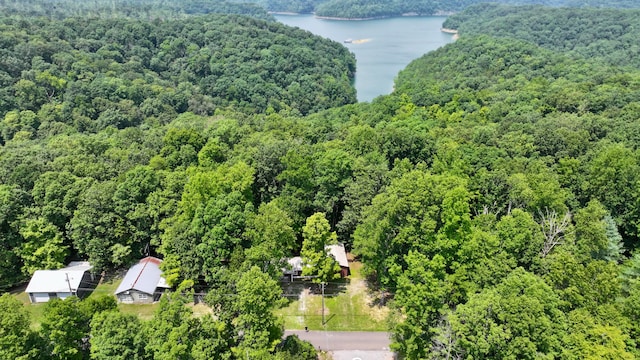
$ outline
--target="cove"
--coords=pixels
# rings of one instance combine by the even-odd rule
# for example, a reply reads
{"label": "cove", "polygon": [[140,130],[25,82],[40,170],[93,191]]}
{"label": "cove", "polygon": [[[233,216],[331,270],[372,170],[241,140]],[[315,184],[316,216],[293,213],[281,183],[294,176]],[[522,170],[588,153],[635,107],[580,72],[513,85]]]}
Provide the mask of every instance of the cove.
{"label": "cove", "polygon": [[[380,95],[389,94],[393,89],[394,80],[398,72],[408,65],[411,61],[430,51],[434,50],[453,41],[453,35],[441,32],[440,29],[446,17],[441,16],[425,17],[400,17],[370,20],[330,20],[317,18],[312,15],[275,15],[276,19],[286,25],[298,27],[323,37],[342,43],[355,54],[357,62],[355,84],[358,100],[368,102]],[[347,44],[344,40],[351,40]]]}

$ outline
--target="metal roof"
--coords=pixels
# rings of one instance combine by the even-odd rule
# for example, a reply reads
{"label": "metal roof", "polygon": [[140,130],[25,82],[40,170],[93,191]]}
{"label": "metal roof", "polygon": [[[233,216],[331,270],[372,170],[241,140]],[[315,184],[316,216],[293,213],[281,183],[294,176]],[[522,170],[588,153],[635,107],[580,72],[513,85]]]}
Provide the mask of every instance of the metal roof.
{"label": "metal roof", "polygon": [[334,244],[336,245],[331,245],[325,246],[325,249],[328,249],[330,256],[331,254],[341,267],[349,267],[348,258],[347,260],[346,252],[345,248],[343,244]]}
{"label": "metal roof", "polygon": [[85,272],[91,269],[93,267],[87,262],[71,262],[68,267],[56,270],[37,270],[32,277],[25,291],[28,293],[64,293],[75,292],[79,287]]}
{"label": "metal roof", "polygon": [[152,295],[155,291],[157,287],[162,287],[169,288],[164,278],[161,277],[162,272],[159,267],[162,261],[160,259],[153,257],[146,257],[130,268],[122,281],[116,290],[115,294],[119,294],[125,291],[132,290],[137,290]]}

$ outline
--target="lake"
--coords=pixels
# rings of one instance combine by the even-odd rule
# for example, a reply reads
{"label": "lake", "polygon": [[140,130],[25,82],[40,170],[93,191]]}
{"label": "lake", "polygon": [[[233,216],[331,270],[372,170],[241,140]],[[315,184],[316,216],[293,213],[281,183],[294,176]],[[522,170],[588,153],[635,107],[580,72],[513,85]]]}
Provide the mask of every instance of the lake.
{"label": "lake", "polygon": [[[342,43],[355,54],[357,62],[357,71],[355,79],[355,87],[357,91],[359,101],[370,101],[379,95],[388,94],[392,91],[395,78],[399,71],[406,67],[411,61],[427,53],[453,41],[453,35],[441,32],[440,28],[446,17],[400,17],[384,19],[358,21],[328,20],[316,18],[312,15],[275,15],[277,20],[287,25],[301,28],[316,34]],[[352,39],[352,43],[343,43],[348,39]]]}

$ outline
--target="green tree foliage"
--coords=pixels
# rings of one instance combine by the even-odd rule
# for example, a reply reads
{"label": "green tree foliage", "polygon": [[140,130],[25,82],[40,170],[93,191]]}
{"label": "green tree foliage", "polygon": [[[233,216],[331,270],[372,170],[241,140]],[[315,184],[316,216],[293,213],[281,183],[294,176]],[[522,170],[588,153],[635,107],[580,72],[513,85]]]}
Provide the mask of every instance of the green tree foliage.
{"label": "green tree foliage", "polygon": [[246,242],[243,233],[247,221],[253,211],[251,186],[253,178],[253,169],[242,162],[231,166],[222,165],[213,171],[195,172],[186,185],[180,202],[174,217],[168,220],[169,227],[165,233],[161,250],[164,254],[176,257],[182,265],[178,265],[180,272],[185,278],[195,280],[202,276],[209,281],[218,280],[231,258],[232,253],[237,246],[246,247]]}
{"label": "green tree foliage", "polygon": [[[484,2],[479,0],[456,0],[452,1],[436,0],[395,0],[391,1],[371,0],[350,0],[346,1],[328,0],[317,5],[315,13],[321,16],[342,18],[361,19],[397,16],[408,14],[417,15],[425,15],[444,14],[459,11],[469,6]],[[529,4],[537,4],[551,6],[586,7],[609,7],[638,8],[637,4],[629,0],[617,0],[613,1],[599,0],[553,0],[549,1],[541,0],[501,0],[495,2],[518,5]],[[492,16],[487,19],[493,20]],[[279,3],[286,1],[275,1]]]}
{"label": "green tree foliage", "polygon": [[[481,4],[470,6],[463,11],[450,17],[444,22],[443,27],[457,29],[461,35],[476,34],[484,34],[496,37],[508,37],[524,40],[552,50],[564,52],[581,57],[594,58],[607,63],[618,66],[630,65],[636,68],[640,66],[636,55],[638,50],[633,44],[636,36],[639,10],[621,10],[611,9],[619,5],[609,2],[603,2],[607,9],[573,8],[554,8],[542,6],[514,6],[494,4]],[[638,6],[629,2],[632,8]],[[587,1],[582,3],[589,5]]]}
{"label": "green tree foliage", "polygon": [[18,253],[22,242],[19,232],[19,219],[28,203],[28,194],[17,187],[3,184],[0,187],[0,286],[7,286],[13,284],[22,278],[22,274],[16,270],[16,265],[20,265]]}
{"label": "green tree foliage", "polygon": [[233,1],[226,1],[204,2],[196,0],[185,0],[178,3],[169,3],[159,0],[129,1],[131,0],[99,1],[88,3],[78,3],[73,1],[59,0],[52,2],[43,2],[35,0],[28,0],[20,3],[10,2],[1,3],[6,14],[20,14],[27,13],[33,16],[61,19],[73,16],[115,18],[150,18],[167,19],[182,18],[188,16],[214,13],[247,15],[258,18],[268,20],[273,20],[263,8],[246,3],[240,3]]}
{"label": "green tree foliage", "polygon": [[91,337],[90,341],[91,347],[91,359],[144,359],[144,348],[140,342],[142,325],[136,316],[128,314],[123,314],[117,311],[105,311],[94,316],[91,321]]}
{"label": "green tree foliage", "polygon": [[[20,134],[22,138],[32,138],[42,131],[64,128],[82,131],[94,131],[109,127],[122,128],[155,123],[166,124],[177,115],[188,111],[205,115],[212,114],[215,108],[234,106],[250,113],[261,112],[270,107],[277,109],[288,107],[304,114],[355,102],[355,91],[351,83],[355,70],[355,58],[345,48],[334,42],[276,23],[235,15],[212,14],[155,22],[141,19],[72,17],[61,20],[40,18],[37,22],[24,22],[25,28],[19,29],[10,16],[4,15],[0,21],[8,34],[24,31],[21,41],[9,41],[3,49],[10,53],[16,67],[7,80],[10,90],[2,101],[8,103],[13,96],[15,107],[0,111],[0,134],[5,142]],[[179,154],[187,157],[188,148],[182,148]],[[160,1],[150,0],[149,7]],[[48,39],[46,44],[34,39]],[[77,4],[66,3],[74,9]],[[198,6],[209,6],[199,1]],[[108,35],[102,31],[110,28]]]}
{"label": "green tree foliage", "polygon": [[151,321],[145,324],[144,330],[145,342],[144,352],[151,355],[153,359],[161,359],[165,360],[174,359],[190,359],[191,355],[192,347],[197,336],[198,327],[196,322],[199,320],[193,318],[191,309],[184,305],[189,301],[187,295],[176,292],[161,297],[160,303]]}
{"label": "green tree foliage", "polygon": [[598,323],[589,313],[585,311],[578,310],[569,313],[568,318],[569,327],[565,340],[565,347],[562,352],[562,358],[569,359],[601,359],[605,358],[626,359],[635,359],[634,355],[627,350],[628,337],[616,326]]}
{"label": "green tree foliage", "polygon": [[280,360],[313,360],[317,359],[318,355],[316,350],[312,344],[308,342],[299,339],[298,335],[288,335],[281,343],[276,350],[275,359]]}
{"label": "green tree foliage", "polygon": [[393,306],[398,312],[393,329],[393,348],[407,358],[426,358],[433,338],[436,330],[431,326],[440,318],[440,312],[444,305],[444,301],[447,290],[444,280],[446,276],[444,258],[436,254],[432,260],[419,253],[410,251],[406,256],[407,269],[398,278],[397,291],[394,299]]}
{"label": "green tree foliage", "polygon": [[292,227],[293,221],[284,210],[280,209],[276,203],[273,201],[266,204],[262,204],[258,210],[258,214],[253,217],[247,226],[245,234],[251,241],[251,246],[246,252],[246,257],[249,262],[258,266],[264,271],[277,278],[281,276],[282,263],[286,258],[290,256],[296,246],[296,238],[295,233]]}
{"label": "green tree foliage", "polygon": [[53,225],[41,218],[36,219],[28,219],[25,224],[21,227],[20,232],[24,242],[17,252],[20,256],[24,265],[22,269],[23,274],[30,276],[38,269],[56,269],[64,267],[66,258],[68,254],[68,247],[63,244],[63,237],[59,230]]}
{"label": "green tree foliage", "polygon": [[31,340],[30,319],[28,313],[21,303],[8,293],[4,293],[0,298],[0,357],[7,359],[29,359],[28,353],[32,345]]}
{"label": "green tree foliage", "polygon": [[[97,269],[122,266],[150,253],[164,255],[165,278],[182,289],[163,299],[153,320],[139,322],[113,312],[113,298],[54,301],[46,307],[41,331],[25,333],[22,311],[0,316],[16,326],[6,336],[27,337],[30,352],[56,358],[125,357],[191,359],[260,357],[292,359],[314,357],[308,345],[291,339],[277,346],[283,328],[270,312],[281,303],[277,282],[282,260],[300,248],[318,282],[335,277],[338,268],[324,246],[338,240],[353,247],[382,302],[392,304],[391,328],[394,346],[404,358],[470,357],[479,358],[626,358],[640,354],[635,340],[640,336],[638,171],[640,70],[614,66],[616,55],[635,62],[632,21],[625,12],[526,8],[527,21],[510,22],[509,34],[531,33],[552,43],[574,44],[576,49],[568,54],[530,42],[465,33],[455,42],[416,60],[398,75],[395,92],[368,103],[343,105],[354,101],[350,80],[355,69],[352,56],[339,45],[280,25],[244,17],[213,15],[181,18],[189,8],[210,9],[216,4],[137,2],[125,17],[123,8],[109,10],[99,1],[64,7],[30,1],[1,3],[0,34],[0,284],[3,289],[25,280],[24,271],[63,265],[70,258],[89,258]],[[204,293],[214,315],[192,316],[190,286]],[[558,23],[593,15],[589,30],[569,36]],[[314,8],[319,2],[307,1],[280,5]],[[15,343],[7,350],[24,357],[25,347]],[[623,52],[609,51],[621,44],[606,34],[619,34]],[[37,7],[32,14],[51,13],[37,19],[23,11]],[[438,4],[457,8],[467,2],[456,1]],[[582,53],[585,43],[598,56]],[[530,26],[539,23],[543,36]],[[544,32],[554,23],[558,32]]]}
{"label": "green tree foliage", "polygon": [[365,211],[362,223],[354,232],[354,252],[361,256],[369,274],[375,274],[381,286],[392,291],[397,287],[392,273],[408,269],[403,256],[411,250],[416,250],[429,257],[439,253],[445,258],[448,265],[455,261],[459,247],[470,231],[469,194],[465,187],[464,180],[451,175],[433,175],[421,169],[415,169],[392,181],[388,187],[374,198],[371,206]]}
{"label": "green tree foliage", "polygon": [[452,326],[458,338],[458,344],[469,357],[478,358],[520,359],[553,358],[559,355],[562,349],[561,336],[566,325],[566,319],[559,307],[560,301],[551,288],[536,276],[521,269],[516,270],[494,288],[487,289],[471,297],[467,303],[458,307],[451,320]]}
{"label": "green tree foliage", "polygon": [[254,266],[241,275],[236,286],[237,294],[235,301],[235,309],[238,315],[234,322],[236,330],[241,333],[238,345],[233,351],[239,359],[245,356],[252,358],[263,358],[275,349],[276,345],[280,343],[284,330],[280,320],[272,312],[281,306],[284,300],[281,296],[281,290],[278,282],[270,278],[268,274],[263,273],[258,267]]}
{"label": "green tree foliage", "polygon": [[70,297],[64,300],[52,299],[46,304],[41,325],[41,333],[47,345],[46,351],[51,354],[51,358],[56,359],[85,359],[88,348],[88,344],[89,322],[92,316],[80,310],[80,300],[76,297]]}
{"label": "green tree foliage", "polygon": [[303,240],[301,254],[303,264],[304,264],[302,272],[303,276],[314,276],[313,281],[317,283],[325,283],[340,276],[339,274],[340,268],[335,258],[330,255],[326,247],[337,243],[337,235],[332,231],[324,213],[316,213],[307,219],[305,226],[303,228]]}

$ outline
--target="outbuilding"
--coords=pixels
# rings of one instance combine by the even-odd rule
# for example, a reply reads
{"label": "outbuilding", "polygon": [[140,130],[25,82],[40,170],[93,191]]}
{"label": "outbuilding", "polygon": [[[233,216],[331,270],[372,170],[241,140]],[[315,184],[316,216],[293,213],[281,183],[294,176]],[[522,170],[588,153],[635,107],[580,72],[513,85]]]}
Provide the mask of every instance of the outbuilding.
{"label": "outbuilding", "polygon": [[56,270],[37,270],[33,275],[25,291],[28,295],[31,303],[43,303],[55,298],[64,299],[71,296],[77,296],[81,297],[92,290],[95,287],[93,274],[89,271],[93,268],[88,262],[77,261],[69,263],[67,267]]}
{"label": "outbuilding", "polygon": [[161,260],[157,258],[149,256],[141,260],[129,269],[122,281],[116,290],[115,294],[119,301],[123,303],[150,303],[158,300],[163,292],[170,287],[162,276],[162,272],[160,268]]}
{"label": "outbuilding", "polygon": [[345,249],[344,244],[338,243],[340,244],[330,245],[326,246],[325,248],[329,253],[338,263],[340,267],[340,272],[342,279],[350,275],[350,269]]}

